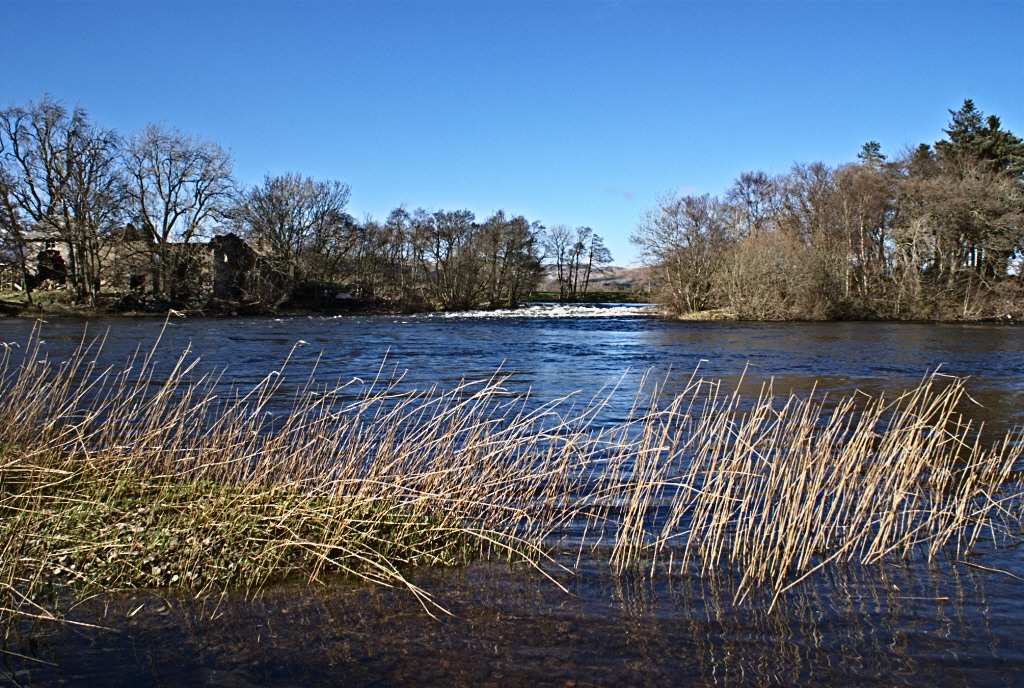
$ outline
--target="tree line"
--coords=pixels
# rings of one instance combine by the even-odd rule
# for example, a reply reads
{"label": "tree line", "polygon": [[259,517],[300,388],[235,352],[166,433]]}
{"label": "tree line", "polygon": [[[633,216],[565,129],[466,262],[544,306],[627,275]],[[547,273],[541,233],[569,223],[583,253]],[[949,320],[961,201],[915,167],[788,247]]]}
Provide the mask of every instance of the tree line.
{"label": "tree line", "polygon": [[86,111],[46,96],[37,103],[0,110],[0,261],[18,273],[15,283],[31,304],[33,288],[50,281],[65,286],[76,302],[93,306],[114,294],[123,303],[159,310],[171,307],[245,306],[260,312],[290,306],[329,308],[341,298],[406,310],[514,307],[551,276],[563,300],[585,295],[591,277],[613,260],[601,237],[587,227],[545,226],[501,210],[480,221],[468,210],[430,212],[397,207],[382,221],[367,218],[358,222],[348,211],[350,186],[338,180],[318,180],[298,174],[267,175],[260,184],[245,188],[234,179],[232,155],[216,143],[162,124],[125,137],[92,121]]}
{"label": "tree line", "polygon": [[650,270],[657,300],[672,314],[719,311],[726,316],[747,319],[830,319],[834,318],[973,319],[1024,315],[1024,268],[1024,140],[1003,128],[998,116],[985,116],[969,98],[951,116],[943,140],[910,148],[889,159],[875,140],[864,144],[855,161],[833,167],[819,162],[795,165],[785,174],[771,175],[758,171],[742,173],[723,195],[669,195],[645,213],[631,238]]}

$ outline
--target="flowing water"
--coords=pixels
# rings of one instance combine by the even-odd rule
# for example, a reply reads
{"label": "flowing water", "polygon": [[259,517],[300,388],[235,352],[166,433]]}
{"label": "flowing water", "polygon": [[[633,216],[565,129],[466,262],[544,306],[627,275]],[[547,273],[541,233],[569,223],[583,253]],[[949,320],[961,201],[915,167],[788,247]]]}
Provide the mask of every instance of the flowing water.
{"label": "flowing water", "polygon": [[[735,605],[728,580],[617,577],[599,564],[583,561],[576,575],[559,574],[565,592],[532,571],[487,564],[416,572],[414,582],[432,592],[453,615],[432,619],[409,593],[340,581],[314,591],[301,584],[281,584],[250,600],[241,595],[199,601],[146,593],[93,599],[74,609],[69,618],[111,630],[72,626],[25,629],[4,655],[0,681],[18,685],[688,685],[1024,685],[1024,551],[995,548],[967,564],[938,563],[832,570],[790,593],[770,615],[756,596]],[[450,315],[212,319],[96,319],[88,322],[86,338],[105,336],[101,358],[115,366],[163,336],[155,358],[166,370],[186,347],[202,359],[196,372],[223,373],[224,384],[250,387],[288,359],[287,382],[298,388],[312,372],[318,380],[343,381],[404,374],[402,384],[422,389],[507,373],[506,387],[541,402],[576,394],[582,405],[619,384],[597,422],[614,423],[627,415],[644,374],[670,391],[683,387],[693,371],[754,393],[770,379],[777,394],[898,393],[934,370],[971,378],[967,389],[976,403],[964,411],[998,434],[1024,422],[1024,345],[1019,328],[995,325],[852,323],[675,323],[651,318],[635,307],[573,308],[539,305],[525,311]],[[42,326],[43,353],[55,360],[67,355],[83,340],[84,320],[49,321]],[[0,341],[17,350],[26,344],[33,324],[25,320],[0,320]]]}
{"label": "flowing water", "polygon": [[[979,404],[971,415],[1003,429],[1024,422],[1024,345],[1021,328],[997,325],[873,323],[677,323],[644,316],[645,310],[634,306],[590,307],[537,306],[520,311],[400,316],[207,319],[133,319],[55,320],[42,324],[43,353],[57,359],[70,353],[85,339],[105,337],[102,359],[119,366],[140,348],[145,353],[160,339],[157,362],[169,367],[186,347],[202,359],[198,371],[226,373],[224,379],[244,389],[253,386],[289,358],[288,379],[297,387],[306,381],[315,363],[317,379],[327,381],[370,380],[383,369],[385,376],[403,372],[405,385],[422,389],[435,385],[450,389],[463,380],[486,379],[499,370],[512,375],[506,387],[547,400],[575,393],[586,400],[618,382],[624,389],[608,407],[609,420],[627,413],[642,374],[660,382],[668,375],[667,391],[683,386],[695,369],[704,377],[724,379],[729,387],[745,375],[745,388],[756,392],[762,382],[773,381],[776,394],[808,393],[814,388],[834,396],[858,391],[894,393],[915,385],[931,370],[973,378],[968,390]],[[0,342],[15,346],[24,345],[34,325],[30,320],[0,320]]]}

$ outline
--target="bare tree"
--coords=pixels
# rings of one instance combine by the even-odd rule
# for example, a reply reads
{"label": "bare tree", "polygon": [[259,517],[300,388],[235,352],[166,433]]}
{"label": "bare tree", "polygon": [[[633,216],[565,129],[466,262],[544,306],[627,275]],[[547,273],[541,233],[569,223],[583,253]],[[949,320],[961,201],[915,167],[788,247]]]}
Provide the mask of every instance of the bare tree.
{"label": "bare tree", "polygon": [[65,279],[73,286],[77,300],[94,303],[99,290],[102,261],[100,241],[121,219],[123,178],[118,163],[120,141],[115,133],[92,124],[83,108],[69,109],[48,96],[26,108],[12,107],[0,113],[0,144],[4,191],[2,220],[5,243],[17,254],[28,289],[30,253],[47,243],[62,246],[67,259]]}
{"label": "bare tree", "polygon": [[884,306],[886,288],[893,271],[890,226],[893,215],[896,177],[878,161],[880,153],[868,151],[863,154],[865,162],[840,166],[834,173],[835,191],[833,200],[835,221],[846,248],[845,295],[852,300],[858,311],[879,315]]}
{"label": "bare tree", "polygon": [[734,232],[738,238],[755,237],[771,229],[774,212],[778,202],[778,184],[776,180],[761,171],[741,173],[726,194],[725,198],[735,213]]}
{"label": "bare tree", "polygon": [[12,174],[3,163],[5,147],[4,139],[0,138],[0,259],[5,265],[16,265],[20,278],[25,286],[26,299],[31,303],[31,292],[28,285],[27,264],[25,258],[25,248],[23,234],[15,209],[12,195],[14,182]]}
{"label": "bare tree", "polygon": [[813,317],[834,317],[843,307],[849,293],[848,236],[837,213],[835,170],[820,161],[808,164],[795,164],[780,181],[781,200],[776,219],[780,229],[809,248],[808,258],[814,266],[810,273],[815,276],[808,288],[818,294],[818,311]]}
{"label": "bare tree", "polygon": [[427,237],[426,227],[430,218],[422,208],[410,213],[404,206],[399,206],[390,213],[384,225],[381,252],[385,257],[391,277],[392,291],[404,307],[414,309],[424,308],[427,301],[427,286],[430,282],[431,271],[429,261],[425,258]]}
{"label": "bare tree", "polygon": [[554,269],[559,291],[559,301],[565,301],[569,294],[569,256],[574,243],[572,230],[567,225],[557,225],[550,228],[544,235],[543,245],[547,260]]}
{"label": "bare tree", "polygon": [[892,225],[894,272],[897,278],[900,303],[912,307],[915,301],[928,309],[923,314],[932,317],[963,316],[969,308],[970,301],[1009,276],[1010,267],[1024,249],[1024,185],[1006,174],[994,172],[982,162],[965,158],[948,159],[934,169],[924,164],[924,151],[919,150],[900,163],[909,171],[898,183],[895,203],[898,213]]}
{"label": "bare tree", "polygon": [[0,112],[0,145],[3,149],[4,210],[3,215],[5,243],[17,258],[24,278],[27,299],[31,302],[31,285],[30,265],[35,239],[56,241],[59,228],[60,205],[63,201],[69,177],[66,162],[70,129],[68,112],[61,103],[47,96],[37,104],[30,104],[28,108],[12,107]]}
{"label": "bare tree", "polygon": [[[15,182],[13,176],[5,166],[0,165],[0,256],[5,261],[12,261],[17,267],[27,303],[32,304],[32,284],[29,272],[28,248],[25,236],[25,228],[16,203],[13,191]],[[0,140],[0,153],[3,153],[3,144]]]}
{"label": "bare tree", "polygon": [[613,259],[610,251],[604,243],[603,237],[592,233],[590,236],[586,251],[586,262],[582,267],[583,277],[582,284],[578,290],[578,296],[586,295],[590,285],[591,276],[595,273],[601,274],[607,265],[611,264]]}
{"label": "bare tree", "polygon": [[188,136],[176,129],[169,129],[159,125],[150,125],[142,133],[132,136],[124,156],[124,162],[129,180],[128,191],[136,224],[147,237],[151,245],[151,262],[154,280],[153,293],[163,298],[174,297],[177,301],[188,296],[182,281],[194,267],[190,261],[189,244],[208,233],[213,223],[222,219],[230,204],[234,189],[231,155],[216,143]]}
{"label": "bare tree", "polygon": [[396,226],[389,223],[381,223],[368,217],[357,227],[358,240],[355,247],[353,285],[355,291],[361,296],[368,299],[391,298],[397,301],[401,293],[398,287],[400,279],[401,252],[404,246],[404,238],[393,236],[392,231]]}
{"label": "bare tree", "polygon": [[752,320],[778,320],[814,318],[819,311],[815,264],[811,250],[793,236],[777,231],[770,231],[746,237],[729,248],[721,267],[714,276],[715,301],[726,307],[735,317]]}
{"label": "bare tree", "polygon": [[62,234],[69,249],[73,279],[78,299],[95,306],[109,252],[103,244],[123,223],[125,215],[125,179],[120,163],[121,141],[113,131],[83,123],[72,140],[73,149],[69,158],[70,174],[63,210]]}
{"label": "bare tree", "polygon": [[572,244],[569,251],[567,275],[569,284],[569,298],[575,300],[581,292],[582,285],[589,279],[588,259],[589,249],[594,239],[594,233],[591,227],[582,226],[575,228],[575,240]]}
{"label": "bare tree", "polygon": [[434,307],[446,309],[463,309],[476,306],[485,290],[484,282],[479,272],[476,241],[477,229],[474,215],[470,210],[448,211],[438,210],[431,215],[419,210],[412,215],[412,240],[415,246],[414,252],[421,273],[427,280],[427,292]]}
{"label": "bare tree", "polygon": [[231,213],[231,217],[246,238],[265,254],[270,268],[282,279],[286,296],[297,296],[302,289],[311,288],[318,294],[337,280],[342,261],[354,250],[359,240],[353,220],[345,211],[350,195],[350,187],[338,181],[319,181],[296,174],[289,173],[278,177],[265,177],[263,184],[248,191]]}
{"label": "bare tree", "polygon": [[490,308],[515,306],[527,292],[533,289],[539,281],[542,271],[538,253],[538,235],[542,228],[529,222],[522,216],[508,216],[499,209],[479,227],[477,240],[480,268],[486,288],[486,303]]}
{"label": "bare tree", "polygon": [[596,234],[590,227],[582,226],[572,229],[564,225],[558,225],[545,232],[542,240],[546,259],[554,270],[559,290],[559,301],[574,300],[587,293],[591,277],[596,272],[601,272],[604,266],[610,264],[612,259],[602,237]]}
{"label": "bare tree", "polygon": [[722,265],[730,241],[724,216],[726,208],[715,198],[705,194],[700,196],[664,197],[660,199],[657,207],[645,213],[631,239],[641,250],[641,260],[651,268],[659,298],[668,309],[675,312],[693,312],[704,310],[710,306],[715,276]]}

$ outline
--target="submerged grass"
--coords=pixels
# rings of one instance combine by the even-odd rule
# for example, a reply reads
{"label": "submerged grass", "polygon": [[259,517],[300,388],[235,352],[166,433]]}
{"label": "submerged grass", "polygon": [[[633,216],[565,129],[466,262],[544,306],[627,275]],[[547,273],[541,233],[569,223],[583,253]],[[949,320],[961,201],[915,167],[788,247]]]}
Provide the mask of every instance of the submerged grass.
{"label": "submerged grass", "polygon": [[459,564],[475,557],[506,557],[546,568],[548,552],[567,549],[606,558],[613,568],[692,574],[735,573],[741,598],[757,587],[780,595],[828,563],[874,563],[913,556],[968,555],[981,537],[1017,539],[1020,532],[1021,488],[1012,473],[1023,446],[1014,432],[989,445],[959,411],[966,397],[964,380],[934,375],[892,400],[857,395],[828,404],[825,398],[776,397],[768,383],[752,401],[695,375],[681,394],[638,393],[629,419],[609,427],[594,422],[617,389],[607,390],[585,405],[568,398],[544,404],[506,391],[502,374],[447,390],[411,391],[393,376],[320,385],[314,371],[297,390],[285,391],[286,362],[252,389],[225,393],[222,380],[197,373],[198,358],[186,350],[169,370],[158,373],[151,350],[116,368],[99,365],[100,341],[87,342],[62,362],[43,358],[36,335],[23,350],[5,349],[0,371],[0,616],[54,617],[53,595],[68,590],[81,594],[137,587],[177,587],[200,593],[235,588],[256,590],[273,578],[299,573],[314,581],[338,570],[378,584],[406,586],[431,610],[440,606],[405,579],[411,566]]}

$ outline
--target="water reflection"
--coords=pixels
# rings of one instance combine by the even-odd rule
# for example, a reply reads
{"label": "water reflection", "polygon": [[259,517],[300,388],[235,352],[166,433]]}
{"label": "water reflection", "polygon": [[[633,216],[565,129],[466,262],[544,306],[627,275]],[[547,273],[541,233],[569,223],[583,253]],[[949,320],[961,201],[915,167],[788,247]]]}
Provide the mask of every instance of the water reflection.
{"label": "water reflection", "polygon": [[72,618],[109,627],[108,633],[59,627],[12,644],[9,650],[51,663],[42,665],[8,653],[5,664],[23,686],[62,682],[75,685],[308,685],[312,684],[440,686],[691,685],[808,685],[1011,685],[1024,667],[1018,608],[995,619],[993,602],[1007,596],[1006,576],[963,567],[833,569],[792,593],[769,615],[765,599],[751,599],[734,606],[728,580],[694,576],[681,579],[612,576],[602,564],[590,562],[566,583],[568,594],[527,568],[496,564],[417,572],[413,582],[435,592],[453,615],[432,620],[408,593],[339,580],[317,589],[283,584],[250,598],[241,595],[204,599],[117,596],[90,600],[73,611]]}

